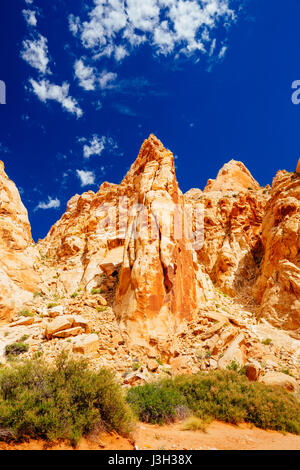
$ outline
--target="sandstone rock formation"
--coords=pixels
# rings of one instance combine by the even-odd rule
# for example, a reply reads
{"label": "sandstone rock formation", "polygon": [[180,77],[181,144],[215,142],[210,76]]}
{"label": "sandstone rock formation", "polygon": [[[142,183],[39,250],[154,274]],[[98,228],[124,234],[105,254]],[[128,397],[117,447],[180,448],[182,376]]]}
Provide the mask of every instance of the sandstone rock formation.
{"label": "sandstone rock formation", "polygon": [[183,217],[184,207],[184,199],[179,189],[175,174],[173,154],[165,149],[160,141],[153,136],[144,142],[136,161],[131,168],[122,184],[130,187],[136,198],[131,203],[139,204],[129,219],[125,243],[124,256],[115,303],[115,310],[127,331],[132,342],[136,344],[146,344],[152,342],[171,340],[178,325],[182,320],[191,320],[197,309],[196,286],[196,278],[193,266],[192,248],[184,234],[176,237],[177,218]]}
{"label": "sandstone rock formation", "polygon": [[260,187],[242,163],[232,160],[221,169],[216,180],[209,180],[207,185],[203,192],[193,189],[185,194],[186,201],[198,206],[202,205],[204,212],[204,246],[197,250],[197,262],[204,265],[212,280],[228,294],[235,295],[243,288],[248,288],[254,282],[259,264],[263,254],[263,249],[261,241],[261,227],[265,206],[269,196],[269,191]]}
{"label": "sandstone rock formation", "polygon": [[103,183],[96,194],[91,191],[73,197],[68,203],[66,212],[52,228],[45,239],[33,245],[27,214],[16,188],[0,167],[0,317],[7,319],[0,324],[0,360],[6,361],[5,347],[28,336],[29,349],[22,357],[30,357],[37,352],[43,352],[45,358],[52,361],[61,350],[89,355],[93,368],[108,367],[114,370],[124,384],[138,384],[155,376],[186,373],[245,365],[250,380],[266,380],[274,374],[286,372],[280,379],[284,384],[291,373],[300,381],[299,367],[300,349],[300,229],[300,173],[281,171],[276,175],[272,187],[261,188],[241,162],[232,161],[224,165],[215,180],[209,180],[204,190],[192,189],[183,196],[176,181],[173,154],[152,134],[143,144],[136,161],[120,184]]}
{"label": "sandstone rock formation", "polygon": [[279,171],[274,179],[270,199],[267,206],[262,225],[262,241],[264,248],[264,256],[261,267],[261,272],[256,284],[254,292],[257,300],[261,305],[260,314],[275,325],[282,328],[300,333],[300,175],[283,171]]}
{"label": "sandstone rock formation", "polygon": [[38,257],[38,253],[34,246],[27,212],[22,202],[16,185],[9,179],[4,170],[4,164],[0,161],[0,257],[1,261],[0,270],[0,319],[6,318],[12,315],[14,311],[32,299],[32,294],[38,290],[39,278],[37,273],[33,267]]}
{"label": "sandstone rock formation", "polygon": [[206,186],[203,192],[220,191],[224,193],[230,191],[241,191],[258,190],[260,187],[256,180],[252,176],[248,169],[244,165],[242,162],[232,160],[225,164],[219,172],[217,176],[216,180],[209,179]]}

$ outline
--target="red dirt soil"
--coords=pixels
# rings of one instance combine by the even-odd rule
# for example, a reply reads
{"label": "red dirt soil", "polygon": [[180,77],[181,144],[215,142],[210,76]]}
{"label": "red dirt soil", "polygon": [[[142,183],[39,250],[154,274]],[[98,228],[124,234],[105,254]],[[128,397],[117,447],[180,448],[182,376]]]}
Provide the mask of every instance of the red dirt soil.
{"label": "red dirt soil", "polygon": [[[284,434],[273,431],[266,431],[245,424],[237,426],[219,422],[214,422],[208,427],[206,432],[196,431],[182,431],[182,423],[178,423],[161,426],[138,423],[132,440],[121,437],[116,434],[103,434],[99,437],[91,441],[83,438],[76,450],[131,450],[135,449],[142,450],[300,450],[300,436],[289,434]],[[56,443],[51,446],[43,441],[33,441],[11,445],[0,443],[0,450],[71,450],[72,447],[64,443]]]}

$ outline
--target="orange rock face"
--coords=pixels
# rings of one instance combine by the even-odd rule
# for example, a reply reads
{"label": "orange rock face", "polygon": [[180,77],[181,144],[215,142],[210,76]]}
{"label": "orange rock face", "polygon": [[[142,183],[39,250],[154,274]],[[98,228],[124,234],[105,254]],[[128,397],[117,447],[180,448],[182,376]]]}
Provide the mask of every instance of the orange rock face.
{"label": "orange rock face", "polygon": [[220,170],[216,180],[210,180],[203,192],[194,189],[185,194],[186,201],[196,205],[202,205],[204,210],[204,244],[197,252],[197,261],[205,267],[212,280],[228,294],[234,295],[253,283],[263,254],[263,249],[261,241],[261,227],[265,206],[269,197],[268,190],[261,188],[241,162],[231,161]]}
{"label": "orange rock face", "polygon": [[[205,348],[204,358],[210,367],[225,367],[233,358],[244,364],[250,337],[255,333],[257,311],[274,325],[293,332],[294,336],[300,333],[300,174],[281,171],[275,177],[272,187],[261,188],[241,162],[231,161],[220,170],[215,180],[209,180],[204,190],[192,189],[183,196],[179,188],[175,173],[173,156],[155,136],[151,135],[143,144],[136,160],[120,185],[103,183],[97,193],[90,191],[73,197],[68,203],[66,212],[37,246],[32,242],[27,214],[15,185],[8,178],[0,163],[0,318],[6,318],[30,304],[33,292],[42,290],[47,299],[35,299],[32,306],[43,312],[55,297],[66,303],[71,315],[83,314],[86,307],[99,321],[99,341],[91,335],[91,347],[83,334],[79,350],[103,351],[111,342],[122,348],[124,357],[136,347],[135,354],[146,353],[149,359],[160,357],[168,361],[180,358],[172,364],[176,370],[198,368],[197,355],[191,351],[195,340]],[[83,325],[72,323],[61,330],[54,341],[80,333]],[[228,309],[236,311],[250,304],[254,308],[246,311],[241,322],[237,314],[233,318]],[[59,322],[66,320],[63,306],[48,316],[57,316]],[[220,352],[228,355],[218,363]],[[208,361],[207,349],[215,356]],[[224,322],[225,312],[230,320]],[[243,327],[243,338],[238,335]],[[252,327],[246,331],[249,320]],[[157,370],[156,363],[150,368]]]}
{"label": "orange rock face", "polygon": [[128,227],[125,241],[124,256],[115,303],[115,310],[134,344],[143,344],[151,340],[163,342],[171,339],[180,323],[185,320],[191,320],[197,308],[196,289],[196,278],[193,266],[193,257],[191,244],[184,238],[184,234],[176,236],[176,221],[184,211],[184,199],[179,189],[175,174],[173,154],[165,149],[160,141],[153,136],[144,142],[136,161],[132,166],[122,184],[131,188],[135,198],[130,203],[140,204],[129,219]]}
{"label": "orange rock face", "polygon": [[13,182],[9,179],[4,170],[4,164],[0,161],[0,257],[1,261],[0,270],[0,318],[7,318],[17,309],[32,298],[32,293],[38,289],[39,282],[39,278],[33,267],[37,257],[37,253],[31,235],[31,231],[27,211],[22,202],[17,188]]}
{"label": "orange rock face", "polygon": [[267,206],[262,226],[262,239],[265,253],[261,268],[261,273],[257,281],[254,293],[261,306],[261,315],[269,320],[275,325],[288,330],[300,330],[300,175],[279,170],[273,182],[271,198]]}
{"label": "orange rock face", "polygon": [[260,188],[259,184],[257,182],[242,162],[232,160],[225,164],[219,172],[217,176],[216,180],[208,180],[206,188],[205,187],[204,192],[213,191],[222,191],[223,193],[226,191],[241,191],[256,190]]}

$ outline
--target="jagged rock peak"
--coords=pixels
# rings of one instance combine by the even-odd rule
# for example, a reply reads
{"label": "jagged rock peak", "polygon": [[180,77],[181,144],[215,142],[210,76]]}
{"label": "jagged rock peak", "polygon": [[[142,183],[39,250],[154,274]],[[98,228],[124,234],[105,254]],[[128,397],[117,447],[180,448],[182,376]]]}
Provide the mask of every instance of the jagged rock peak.
{"label": "jagged rock peak", "polygon": [[5,171],[4,163],[0,160],[0,214],[2,218],[0,222],[0,246],[4,247],[8,249],[12,248],[17,249],[25,249],[32,241],[30,224],[28,218],[28,214],[26,209],[21,200],[19,192],[14,182],[10,180]]}
{"label": "jagged rock peak", "polygon": [[180,192],[175,173],[174,158],[172,152],[164,147],[161,141],[152,134],[150,134],[149,138],[145,140],[140,150],[137,158],[131,167],[121,184],[121,188],[125,186],[132,189],[136,193],[143,198],[145,194],[152,190],[158,190],[167,191],[172,197],[175,200]]}
{"label": "jagged rock peak", "polygon": [[0,319],[9,318],[15,310],[21,307],[24,303],[32,298],[32,293],[37,290],[39,280],[33,268],[36,259],[31,232],[27,211],[23,204],[18,190],[16,186],[8,177],[4,170],[4,163],[0,160],[0,257],[1,261],[0,268]]}
{"label": "jagged rock peak", "polygon": [[249,171],[241,161],[231,160],[222,167],[217,176],[216,180],[209,179],[205,188],[203,192],[216,191],[244,191],[250,189],[258,189],[261,187],[255,179],[254,179]]}

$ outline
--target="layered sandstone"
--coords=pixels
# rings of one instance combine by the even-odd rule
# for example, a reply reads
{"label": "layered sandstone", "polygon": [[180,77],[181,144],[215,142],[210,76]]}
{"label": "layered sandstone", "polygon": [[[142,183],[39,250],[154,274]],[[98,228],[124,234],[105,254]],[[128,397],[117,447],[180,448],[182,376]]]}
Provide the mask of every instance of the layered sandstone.
{"label": "layered sandstone", "polygon": [[[120,185],[103,183],[96,193],[90,191],[73,197],[68,203],[66,212],[36,248],[32,242],[27,214],[16,188],[0,167],[0,310],[2,317],[14,314],[11,323],[3,322],[0,326],[0,358],[5,362],[5,347],[26,335],[30,349],[23,357],[32,357],[38,350],[46,360],[54,360],[59,351],[66,350],[73,354],[87,354],[94,369],[105,366],[116,371],[124,384],[139,384],[155,376],[184,373],[228,367],[234,362],[246,367],[253,380],[259,380],[287,370],[300,380],[298,362],[300,351],[299,331],[300,327],[299,202],[300,173],[278,172],[272,187],[261,188],[241,162],[230,161],[220,170],[215,180],[209,180],[204,190],[192,189],[183,196],[176,180],[173,156],[153,134],[144,143],[136,160]],[[19,311],[25,308],[29,310],[20,316]]]}
{"label": "layered sandstone", "polygon": [[184,201],[175,176],[174,159],[172,153],[164,148],[160,141],[152,135],[144,143],[136,160],[121,185],[127,186],[134,195],[131,205],[135,206],[129,218],[124,250],[124,256],[115,303],[115,309],[129,336],[130,340],[136,344],[159,343],[170,341],[181,322],[191,320],[197,309],[196,280],[191,243],[185,238],[183,223]]}
{"label": "layered sandstone", "polygon": [[4,170],[4,164],[0,161],[0,257],[1,261],[0,270],[0,319],[9,317],[14,311],[32,299],[32,294],[38,289],[39,283],[39,277],[34,269],[34,265],[37,260],[37,253],[31,235],[31,230],[27,212],[22,202],[16,185],[9,179]]}
{"label": "layered sandstone", "polygon": [[269,195],[269,190],[260,187],[242,163],[233,160],[223,166],[215,180],[209,180],[203,192],[195,189],[191,190],[185,194],[186,201],[194,205],[203,207],[204,221],[204,242],[202,247],[197,250],[197,262],[204,265],[212,280],[227,293],[234,296],[244,288],[246,289],[254,282],[263,253],[263,249],[261,241],[261,226],[265,208]]}
{"label": "layered sandstone", "polygon": [[262,241],[264,248],[264,256],[261,268],[261,272],[255,287],[254,292],[256,298],[260,304],[260,314],[276,326],[289,330],[293,330],[299,334],[300,330],[300,214],[300,175],[296,173],[289,173],[285,171],[279,171],[274,179],[272,187],[271,198],[268,203],[262,225]]}

